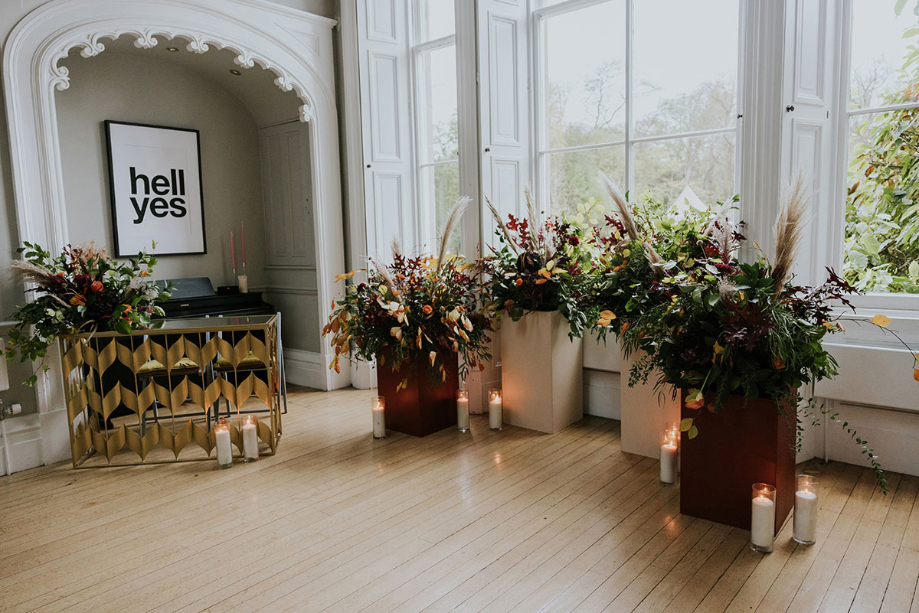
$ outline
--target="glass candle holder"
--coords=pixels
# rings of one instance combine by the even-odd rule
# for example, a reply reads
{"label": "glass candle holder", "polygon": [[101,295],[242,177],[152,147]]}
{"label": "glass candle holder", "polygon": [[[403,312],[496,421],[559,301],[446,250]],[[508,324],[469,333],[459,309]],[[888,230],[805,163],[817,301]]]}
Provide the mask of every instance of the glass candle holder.
{"label": "glass candle holder", "polygon": [[244,419],[240,430],[243,447],[243,452],[244,462],[253,462],[259,459],[258,422],[257,418],[253,415],[247,415]]}
{"label": "glass candle holder", "polygon": [[502,391],[498,388],[492,388],[488,390],[488,401],[489,423],[491,429],[498,431],[502,430],[503,424],[503,408]]}
{"label": "glass candle holder", "polygon": [[752,487],[751,530],[751,547],[754,551],[762,553],[772,553],[774,545],[775,513],[775,503],[776,491],[775,486],[762,483],[755,483]]}
{"label": "glass candle holder", "polygon": [[458,390],[456,395],[457,417],[457,426],[459,431],[463,433],[468,432],[470,428],[469,397],[469,393],[468,390]]}
{"label": "glass candle holder", "polygon": [[216,442],[217,460],[219,469],[226,469],[232,467],[233,457],[229,425],[226,419],[221,417],[214,429]]}
{"label": "glass candle holder", "polygon": [[679,440],[679,431],[669,424],[661,431],[660,472],[660,482],[663,484],[673,484],[677,482],[678,468]]}
{"label": "glass candle holder", "polygon": [[795,498],[793,521],[793,539],[800,544],[811,545],[816,542],[816,538],[818,503],[818,497],[817,493],[818,481],[816,477],[802,474],[797,477],[797,484]]}
{"label": "glass candle holder", "polygon": [[373,435],[374,439],[382,439],[386,437],[385,416],[385,398],[382,396],[376,396],[372,398],[372,415]]}

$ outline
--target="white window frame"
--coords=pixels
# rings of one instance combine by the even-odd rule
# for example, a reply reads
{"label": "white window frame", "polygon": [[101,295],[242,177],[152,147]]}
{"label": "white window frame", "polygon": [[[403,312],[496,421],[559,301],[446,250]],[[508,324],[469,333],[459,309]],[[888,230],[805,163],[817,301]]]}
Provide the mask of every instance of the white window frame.
{"label": "white window frame", "polygon": [[[843,229],[835,238],[835,245],[832,249],[833,263],[836,270],[842,271],[845,257],[845,202],[847,195],[849,152],[849,124],[851,116],[912,108],[919,108],[919,102],[875,107],[864,109],[849,109],[849,102],[851,87],[851,60],[853,25],[853,13],[852,0],[843,0],[842,9],[839,63],[839,87],[836,98],[836,164],[834,180],[834,196],[833,201],[836,205],[831,213],[842,218],[839,226]],[[919,294],[871,292],[850,299],[856,308],[871,311],[883,311],[890,315],[899,315],[905,319],[915,319],[919,308]]]}
{"label": "white window frame", "polygon": [[745,9],[749,0],[739,0],[737,77],[736,87],[735,126],[688,132],[631,138],[632,128],[633,89],[632,82],[633,60],[633,32],[634,0],[626,0],[625,83],[625,138],[621,141],[566,147],[549,148],[546,141],[548,131],[543,106],[546,84],[544,79],[546,46],[544,26],[546,19],[617,0],[569,0],[554,5],[534,8],[532,12],[533,22],[531,33],[534,60],[531,67],[534,86],[534,129],[533,148],[534,152],[537,199],[541,207],[548,215],[552,204],[548,202],[548,156],[552,154],[594,150],[619,146],[625,146],[625,185],[619,187],[628,192],[634,187],[634,146],[638,144],[722,134],[734,133],[734,192],[738,194],[741,184],[741,162],[743,115],[742,106]]}

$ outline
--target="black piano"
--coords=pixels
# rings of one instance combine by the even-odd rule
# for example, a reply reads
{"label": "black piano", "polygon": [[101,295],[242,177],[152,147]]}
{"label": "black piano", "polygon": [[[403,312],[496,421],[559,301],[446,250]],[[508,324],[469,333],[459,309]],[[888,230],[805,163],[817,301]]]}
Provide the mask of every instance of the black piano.
{"label": "black piano", "polygon": [[165,319],[192,318],[208,316],[229,316],[273,314],[277,312],[274,306],[264,301],[260,292],[218,294],[214,289],[208,277],[174,279],[159,283],[172,283],[172,294],[170,299],[158,304],[165,312]]}

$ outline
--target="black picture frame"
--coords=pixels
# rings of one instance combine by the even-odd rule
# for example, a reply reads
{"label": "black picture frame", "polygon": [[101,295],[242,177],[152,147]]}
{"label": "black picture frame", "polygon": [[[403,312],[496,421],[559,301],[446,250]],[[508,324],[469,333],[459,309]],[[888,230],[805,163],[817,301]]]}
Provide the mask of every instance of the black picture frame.
{"label": "black picture frame", "polygon": [[207,243],[204,206],[203,181],[200,140],[200,131],[196,129],[112,120],[104,120],[108,167],[108,180],[112,218],[112,226],[114,253],[114,257],[135,257],[138,253],[132,250],[126,252],[122,249],[124,243],[119,235],[119,204],[115,181],[115,165],[112,130],[112,126],[127,126],[162,131],[171,131],[195,134],[195,159],[197,166],[198,195],[200,206],[200,216],[201,250],[182,250],[164,251],[160,248],[161,242],[157,243],[156,256],[175,255],[202,255],[207,254]]}

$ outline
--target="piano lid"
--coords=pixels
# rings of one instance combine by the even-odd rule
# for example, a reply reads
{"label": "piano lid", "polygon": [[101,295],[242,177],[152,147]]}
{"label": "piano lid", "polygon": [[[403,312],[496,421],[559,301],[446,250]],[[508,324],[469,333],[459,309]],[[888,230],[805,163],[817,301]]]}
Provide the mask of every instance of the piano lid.
{"label": "piano lid", "polygon": [[191,298],[208,297],[217,295],[208,277],[198,277],[196,278],[187,278],[171,279],[164,281],[155,281],[158,285],[163,286],[167,283],[171,283],[173,287],[171,294],[171,300],[182,300]]}

